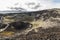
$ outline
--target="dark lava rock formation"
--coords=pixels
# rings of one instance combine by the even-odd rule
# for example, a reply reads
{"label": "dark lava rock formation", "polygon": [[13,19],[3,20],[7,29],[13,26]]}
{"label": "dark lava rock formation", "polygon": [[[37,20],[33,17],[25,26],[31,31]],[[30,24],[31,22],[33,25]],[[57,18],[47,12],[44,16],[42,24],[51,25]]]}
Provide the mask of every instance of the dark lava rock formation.
{"label": "dark lava rock formation", "polygon": [[[15,29],[21,29],[22,28],[22,30],[14,31],[14,35],[10,37],[8,36],[7,38],[6,36],[3,36],[4,37],[0,36],[1,40],[60,40],[60,9],[47,9],[47,10],[42,10],[42,11],[35,11],[35,12],[23,12],[23,13],[8,13],[8,14],[2,14],[0,15],[1,16],[1,20],[0,20],[1,22],[0,23],[2,23],[2,24],[10,24],[10,27],[8,27],[8,29],[13,26],[15,27]],[[29,23],[31,23],[33,26],[31,28],[28,27],[30,25]],[[23,27],[20,27],[20,26],[23,26]],[[25,28],[25,27],[28,27],[28,28]],[[27,24],[26,22],[28,22]],[[27,26],[24,25],[27,25]],[[21,21],[19,22],[19,21]],[[23,23],[23,22],[25,22]],[[32,22],[34,22],[32,23]],[[33,24],[33,23],[35,23]],[[35,26],[35,25],[37,25]],[[19,27],[17,28],[17,27]],[[18,22],[17,22],[18,21]],[[42,22],[41,21],[42,21]],[[39,26],[38,26],[39,25]],[[25,29],[24,28],[25,28]],[[11,31],[12,31],[12,30]]]}

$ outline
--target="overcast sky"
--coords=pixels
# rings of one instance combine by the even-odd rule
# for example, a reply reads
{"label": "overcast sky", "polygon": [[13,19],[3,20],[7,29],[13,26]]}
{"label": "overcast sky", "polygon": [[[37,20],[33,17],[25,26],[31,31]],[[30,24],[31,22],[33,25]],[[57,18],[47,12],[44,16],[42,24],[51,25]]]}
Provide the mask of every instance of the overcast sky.
{"label": "overcast sky", "polygon": [[[60,0],[0,0],[0,9],[1,11],[6,10],[12,10],[10,9],[14,10],[17,10],[24,9],[28,11],[33,11],[46,9],[56,8],[60,8]],[[17,8],[18,9],[16,9],[16,8]]]}

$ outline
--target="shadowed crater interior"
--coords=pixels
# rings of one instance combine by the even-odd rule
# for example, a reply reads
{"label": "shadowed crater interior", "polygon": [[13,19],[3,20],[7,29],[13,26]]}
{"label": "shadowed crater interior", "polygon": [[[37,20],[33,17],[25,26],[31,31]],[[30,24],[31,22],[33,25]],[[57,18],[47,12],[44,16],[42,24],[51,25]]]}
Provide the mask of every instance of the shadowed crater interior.
{"label": "shadowed crater interior", "polygon": [[9,24],[9,27],[13,26],[15,28],[13,29],[19,30],[28,28],[32,27],[32,24],[31,24],[27,22],[26,23],[24,22],[19,21],[17,22],[13,22]]}

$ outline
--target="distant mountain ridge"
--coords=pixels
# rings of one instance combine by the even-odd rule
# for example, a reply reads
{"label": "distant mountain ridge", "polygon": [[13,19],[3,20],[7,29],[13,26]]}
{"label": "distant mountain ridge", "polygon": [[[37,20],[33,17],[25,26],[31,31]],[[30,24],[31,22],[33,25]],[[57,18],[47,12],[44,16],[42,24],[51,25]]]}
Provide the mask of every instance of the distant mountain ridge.
{"label": "distant mountain ridge", "polygon": [[55,8],[51,9],[47,9],[43,10],[33,11],[28,11],[16,10],[12,10],[0,11],[0,14],[12,13],[19,13],[30,12],[39,12],[43,11],[41,12],[47,11],[51,11],[55,10],[56,11],[60,11],[60,9],[58,8]]}

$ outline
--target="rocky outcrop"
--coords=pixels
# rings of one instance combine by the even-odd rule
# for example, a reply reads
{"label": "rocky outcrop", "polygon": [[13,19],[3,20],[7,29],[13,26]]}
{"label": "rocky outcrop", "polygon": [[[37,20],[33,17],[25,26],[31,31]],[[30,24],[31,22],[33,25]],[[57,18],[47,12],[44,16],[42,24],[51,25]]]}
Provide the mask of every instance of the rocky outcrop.
{"label": "rocky outcrop", "polygon": [[[60,9],[48,9],[49,10],[35,11],[35,12],[23,12],[23,13],[9,13],[9,14],[4,14],[2,15],[3,16],[3,19],[2,19],[3,21],[2,22],[3,24],[7,24],[10,23],[10,26],[14,26],[15,27],[15,30],[18,27],[18,28],[22,28],[22,30],[14,31],[14,35],[12,37],[9,37],[9,38],[5,38],[8,39],[11,38],[12,40],[59,40],[60,39]],[[32,28],[26,28],[26,29],[23,29],[24,28],[29,26],[29,23],[33,25]],[[20,24],[21,22],[25,22],[25,23]],[[21,25],[24,25],[23,27],[20,27]],[[27,24],[26,22],[28,22]],[[25,25],[27,25],[26,27]],[[21,21],[19,22],[19,21]],[[17,21],[18,21],[18,22]],[[26,24],[25,23],[26,23]],[[2,38],[3,38],[3,37]]]}

